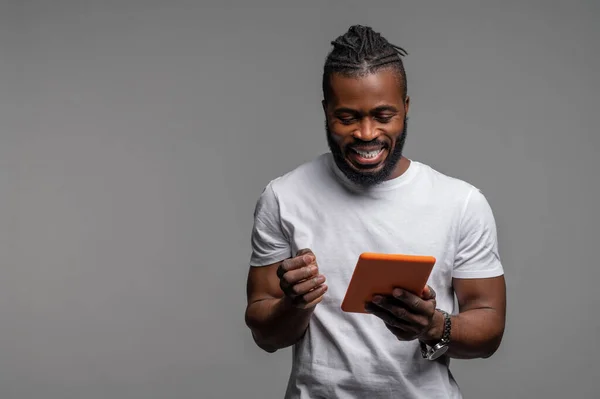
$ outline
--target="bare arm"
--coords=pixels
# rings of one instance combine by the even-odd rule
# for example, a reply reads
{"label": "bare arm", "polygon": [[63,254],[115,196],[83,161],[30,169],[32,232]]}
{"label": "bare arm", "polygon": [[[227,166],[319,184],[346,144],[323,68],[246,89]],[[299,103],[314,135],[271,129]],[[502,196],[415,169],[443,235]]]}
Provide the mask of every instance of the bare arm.
{"label": "bare arm", "polygon": [[[260,348],[271,353],[294,344],[302,337],[306,330],[315,307],[321,300],[327,289],[323,276],[319,275],[314,255],[309,250],[299,251],[297,257],[267,266],[250,268],[247,283],[247,297],[248,303],[245,316],[246,323],[252,332],[255,341]],[[308,255],[312,255],[312,260]]]}
{"label": "bare arm", "polygon": [[[493,278],[471,279],[452,279],[459,306],[459,314],[451,316],[451,331],[449,348],[445,355],[452,357],[464,359],[475,358],[488,358],[498,349],[503,336],[505,324],[505,312],[506,304],[505,281],[503,275]],[[441,339],[443,332],[444,319],[440,312],[435,312],[431,328],[422,340],[429,345],[433,345]]]}
{"label": "bare arm", "polygon": [[487,358],[494,354],[500,345],[504,333],[505,323],[506,301],[505,280],[503,276],[481,279],[454,279],[453,283],[459,306],[459,314],[452,317],[451,339],[447,355],[456,358]]}
{"label": "bare arm", "polygon": [[[453,283],[459,304],[459,314],[451,317],[451,331],[449,348],[445,355],[452,357],[465,359],[490,357],[499,347],[504,332],[505,320],[505,281],[503,276],[493,278],[471,279],[454,279]],[[442,339],[444,324],[444,318],[441,312],[437,311],[434,291],[428,286],[422,298],[400,289],[396,289],[392,296],[383,297],[377,296],[374,302],[368,304],[367,309],[385,322],[386,326],[398,339],[407,341],[418,339],[432,347]]]}

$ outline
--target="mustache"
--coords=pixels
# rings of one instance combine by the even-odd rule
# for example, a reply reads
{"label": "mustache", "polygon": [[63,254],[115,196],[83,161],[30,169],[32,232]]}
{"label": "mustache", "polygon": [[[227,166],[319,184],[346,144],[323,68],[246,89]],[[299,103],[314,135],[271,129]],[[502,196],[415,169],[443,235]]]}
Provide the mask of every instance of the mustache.
{"label": "mustache", "polygon": [[[370,149],[368,148],[377,149],[381,148],[386,149],[391,149],[391,144],[378,138],[373,140],[369,141],[362,140],[358,138],[354,138],[352,142],[343,144],[342,146],[335,148],[344,149],[354,149],[352,148],[361,149]],[[328,141],[334,143],[333,134],[326,120],[325,123],[325,130]],[[405,118],[405,122],[409,119]],[[405,128],[406,130],[406,123]]]}

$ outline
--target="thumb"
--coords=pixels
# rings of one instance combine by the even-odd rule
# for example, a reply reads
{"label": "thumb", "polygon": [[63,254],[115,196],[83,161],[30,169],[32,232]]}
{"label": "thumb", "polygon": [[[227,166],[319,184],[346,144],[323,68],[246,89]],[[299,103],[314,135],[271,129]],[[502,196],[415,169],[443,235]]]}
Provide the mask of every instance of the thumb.
{"label": "thumb", "polygon": [[296,255],[297,257],[300,256],[308,254],[314,256],[314,254],[311,249],[305,248],[299,250]]}
{"label": "thumb", "polygon": [[424,300],[428,300],[435,299],[436,295],[435,290],[434,292],[433,288],[428,285],[426,285],[423,290],[422,297]]}

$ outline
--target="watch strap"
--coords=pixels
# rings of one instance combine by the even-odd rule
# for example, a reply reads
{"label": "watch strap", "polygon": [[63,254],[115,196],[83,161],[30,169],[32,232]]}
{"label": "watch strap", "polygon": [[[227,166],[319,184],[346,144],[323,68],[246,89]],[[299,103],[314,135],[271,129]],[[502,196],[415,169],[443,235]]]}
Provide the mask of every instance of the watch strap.
{"label": "watch strap", "polygon": [[443,310],[439,309],[438,309],[444,316],[444,329],[441,341],[442,342],[446,344],[450,343],[451,327],[451,319],[450,314]]}
{"label": "watch strap", "polygon": [[434,354],[439,351],[443,349],[448,345],[450,341],[451,329],[451,318],[449,313],[445,311],[440,309],[435,309],[441,312],[444,317],[444,327],[443,331],[442,336],[439,342],[435,344],[431,349],[427,350],[427,345],[423,342],[419,340],[421,353],[423,358],[432,359]]}

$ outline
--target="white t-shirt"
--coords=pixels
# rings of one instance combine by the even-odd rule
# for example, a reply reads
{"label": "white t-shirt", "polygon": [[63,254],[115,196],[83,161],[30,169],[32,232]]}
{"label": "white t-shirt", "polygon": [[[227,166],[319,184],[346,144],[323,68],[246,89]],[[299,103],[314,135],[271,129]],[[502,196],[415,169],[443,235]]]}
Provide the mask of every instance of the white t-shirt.
{"label": "white t-shirt", "polygon": [[445,175],[420,162],[412,161],[405,174],[368,189],[360,188],[349,181],[338,168],[329,152],[271,181],[265,188],[256,204],[250,265],[256,267],[272,264],[295,255],[298,250],[308,247],[315,253],[320,272],[327,278],[328,290],[321,303],[316,306],[306,334],[293,348],[293,362],[285,399],[348,398],[366,399],[393,398],[413,399],[461,398],[460,390],[449,370],[449,358],[443,357],[435,362],[422,358],[418,341],[400,342],[375,315],[344,313],[340,307],[359,254],[363,252],[399,253],[435,256],[437,260],[428,283],[436,291],[437,307],[455,314],[452,278],[483,278],[503,275],[503,269],[498,253],[495,221],[488,202],[479,190],[468,183]]}

